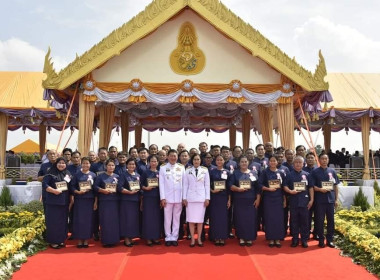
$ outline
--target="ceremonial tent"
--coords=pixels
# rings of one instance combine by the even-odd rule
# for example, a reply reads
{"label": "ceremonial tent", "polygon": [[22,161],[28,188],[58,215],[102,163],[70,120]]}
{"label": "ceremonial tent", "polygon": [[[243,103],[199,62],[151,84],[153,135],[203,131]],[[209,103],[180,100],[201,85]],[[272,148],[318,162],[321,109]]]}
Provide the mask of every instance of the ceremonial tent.
{"label": "ceremonial tent", "polygon": [[123,150],[128,150],[128,131],[135,130],[135,144],[141,143],[142,128],[149,131],[162,130],[177,131],[181,129],[194,132],[207,131],[223,132],[229,130],[231,147],[236,144],[236,131],[242,131],[244,149],[248,147],[251,129],[262,134],[264,142],[273,140],[273,127],[278,129],[282,145],[287,148],[294,147],[294,110],[305,101],[318,112],[321,102],[332,101],[324,78],[327,72],[321,51],[314,74],[308,71],[288,56],[258,31],[242,20],[219,1],[213,0],[155,0],[141,12],[76,59],[58,73],[54,69],[50,56],[50,48],[45,59],[44,72],[47,76],[43,83],[45,100],[50,100],[55,108],[68,116],[78,116],[79,135],[78,148],[85,155],[89,150],[92,131],[98,126],[100,130],[99,146],[108,146],[112,128],[121,129]]}
{"label": "ceremonial tent", "polygon": [[[40,153],[40,144],[30,139],[28,139],[23,142],[9,149],[16,153]],[[45,147],[47,148],[45,149],[55,149],[56,147],[57,146],[49,143],[46,143]]]}

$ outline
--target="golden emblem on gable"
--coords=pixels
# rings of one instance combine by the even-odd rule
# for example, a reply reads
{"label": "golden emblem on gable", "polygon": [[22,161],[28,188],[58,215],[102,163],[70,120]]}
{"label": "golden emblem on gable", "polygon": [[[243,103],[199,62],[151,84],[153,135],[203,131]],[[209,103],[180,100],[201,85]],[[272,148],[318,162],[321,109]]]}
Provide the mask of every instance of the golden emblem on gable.
{"label": "golden emblem on gable", "polygon": [[192,75],[200,73],[203,69],[205,65],[205,56],[202,50],[198,48],[197,39],[194,26],[189,22],[184,22],[179,31],[177,49],[173,50],[170,56],[170,65],[173,71],[178,74],[185,75]]}

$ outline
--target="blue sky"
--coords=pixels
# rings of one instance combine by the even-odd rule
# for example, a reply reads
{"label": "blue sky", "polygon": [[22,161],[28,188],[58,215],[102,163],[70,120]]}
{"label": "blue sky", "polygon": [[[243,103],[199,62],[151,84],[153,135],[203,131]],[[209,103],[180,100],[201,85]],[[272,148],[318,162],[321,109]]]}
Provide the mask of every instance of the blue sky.
{"label": "blue sky", "polygon": [[[329,72],[380,72],[380,18],[377,14],[380,10],[380,1],[376,0],[349,1],[339,0],[321,0],[317,1],[305,0],[268,0],[264,1],[242,0],[224,0],[223,3],[244,20],[248,22],[270,40],[308,69],[313,71],[318,61],[318,50],[321,49]],[[151,0],[112,0],[108,1],[98,0],[68,0],[64,1],[32,0],[15,0],[9,1],[1,0],[0,21],[0,71],[42,71],[44,59],[47,49],[51,45],[54,64],[58,70],[72,61],[77,53],[80,55],[144,8]],[[21,137],[14,137],[20,132],[10,133],[10,140],[13,136],[17,141]],[[27,132],[31,138],[38,139],[35,134]],[[56,142],[56,136],[51,136],[50,142]],[[321,141],[323,135],[315,136]],[[256,144],[260,140],[256,140],[251,144]],[[166,141],[162,136],[160,141]],[[69,143],[75,147],[75,143]]]}

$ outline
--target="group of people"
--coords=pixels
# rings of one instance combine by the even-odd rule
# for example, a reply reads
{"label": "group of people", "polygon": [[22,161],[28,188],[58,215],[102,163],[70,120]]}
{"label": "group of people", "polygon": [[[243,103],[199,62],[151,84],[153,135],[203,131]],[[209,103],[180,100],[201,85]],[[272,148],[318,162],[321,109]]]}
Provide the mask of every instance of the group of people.
{"label": "group of people", "polygon": [[[314,153],[307,153],[304,145],[297,146],[295,150],[274,149],[272,143],[259,144],[254,149],[243,150],[240,146],[232,147],[214,145],[209,148],[206,142],[201,142],[198,148],[187,149],[182,142],[174,149],[166,145],[160,150],[154,143],[148,147],[132,148],[127,152],[118,152],[116,147],[99,148],[97,156],[93,151],[86,157],[81,157],[80,152],[64,148],[62,157],[57,158],[56,152],[52,150],[47,153],[48,162],[42,164],[39,174],[43,189],[42,196],[44,206],[47,232],[45,238],[53,249],[63,248],[69,232],[72,239],[78,240],[77,248],[87,248],[91,238],[100,239],[104,247],[113,247],[123,240],[126,247],[133,247],[137,238],[144,239],[148,246],[161,244],[160,239],[164,236],[165,246],[178,246],[178,240],[187,237],[190,241],[189,247],[203,247],[205,238],[205,222],[209,222],[208,237],[216,246],[224,246],[227,239],[237,237],[240,246],[250,246],[257,237],[257,230],[264,230],[269,247],[282,247],[281,242],[287,234],[289,225],[292,238],[291,246],[296,247],[301,243],[302,247],[307,248],[314,217],[314,237],[319,240],[318,247],[333,247],[334,221],[334,208],[337,202],[339,180],[334,170],[328,167],[329,159],[327,154],[319,154],[319,168]],[[324,223],[327,218],[327,235],[324,234]]]}

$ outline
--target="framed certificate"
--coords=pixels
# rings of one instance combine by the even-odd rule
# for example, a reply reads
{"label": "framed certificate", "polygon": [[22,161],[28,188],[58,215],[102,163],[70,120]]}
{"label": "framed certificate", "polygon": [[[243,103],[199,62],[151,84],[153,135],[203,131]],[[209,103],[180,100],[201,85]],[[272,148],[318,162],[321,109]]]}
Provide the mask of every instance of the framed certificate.
{"label": "framed certificate", "polygon": [[149,188],[150,187],[154,188],[158,187],[158,178],[147,178],[147,183]]}
{"label": "framed certificate", "polygon": [[140,190],[140,185],[139,181],[128,181],[129,185],[129,188],[131,191]]}
{"label": "framed certificate", "polygon": [[251,187],[251,181],[249,180],[239,180],[239,187],[243,189],[250,189]]}
{"label": "framed certificate", "polygon": [[275,179],[277,180],[268,180],[268,182],[269,188],[273,188],[277,189],[281,188],[281,183],[279,179]]}
{"label": "framed certificate", "polygon": [[226,186],[225,188],[225,181],[214,181],[214,190],[225,190]]}
{"label": "framed certificate", "polygon": [[294,190],[297,191],[305,191],[306,189],[306,183],[304,182],[294,182]]}
{"label": "framed certificate", "polygon": [[328,190],[328,191],[332,191],[333,189],[333,182],[327,181],[322,181],[321,184],[322,188]]}
{"label": "framed certificate", "polygon": [[57,182],[55,183],[56,189],[62,191],[66,191],[68,190],[67,183],[66,181],[61,181],[63,182]]}
{"label": "framed certificate", "polygon": [[110,191],[111,192],[115,193],[116,191],[117,184],[115,183],[106,183],[105,185],[105,189]]}
{"label": "framed certificate", "polygon": [[86,182],[79,182],[79,187],[80,191],[87,191],[91,190],[91,183],[88,181],[84,181]]}

